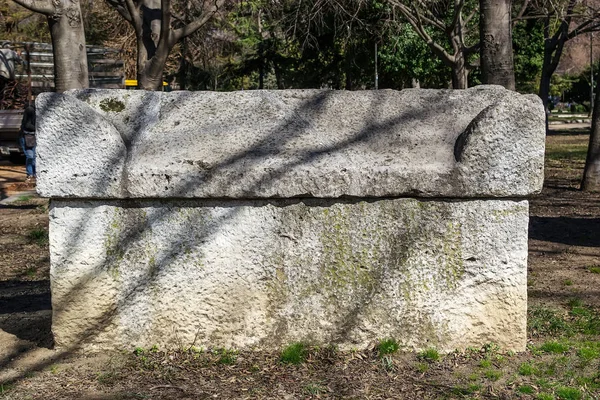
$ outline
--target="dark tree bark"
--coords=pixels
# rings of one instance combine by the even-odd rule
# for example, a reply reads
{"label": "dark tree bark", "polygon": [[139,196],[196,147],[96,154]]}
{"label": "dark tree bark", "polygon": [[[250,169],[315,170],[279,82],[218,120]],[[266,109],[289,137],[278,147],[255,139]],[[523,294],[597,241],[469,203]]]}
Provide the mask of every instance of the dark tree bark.
{"label": "dark tree bark", "polygon": [[503,86],[508,89],[515,90],[515,81],[512,42],[511,9],[511,4],[510,0],[480,0],[480,30],[481,46],[480,61],[483,83],[488,84],[495,84]]}
{"label": "dark tree bark", "polygon": [[595,192],[600,192],[600,85],[597,85],[595,97],[592,121],[592,125],[587,156],[581,187],[582,191]]}
{"label": "dark tree bark", "polygon": [[89,84],[88,77],[87,55],[84,29],[79,1],[66,0],[13,0],[18,4],[32,11],[44,14],[47,18],[52,40],[54,61],[54,76],[55,90],[60,93],[70,89],[87,88]]}

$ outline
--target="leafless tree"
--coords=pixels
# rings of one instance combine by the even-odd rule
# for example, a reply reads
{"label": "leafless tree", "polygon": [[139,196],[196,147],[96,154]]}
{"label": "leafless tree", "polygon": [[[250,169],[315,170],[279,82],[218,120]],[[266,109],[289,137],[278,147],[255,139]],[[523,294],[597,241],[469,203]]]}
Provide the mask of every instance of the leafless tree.
{"label": "leafless tree", "polygon": [[188,23],[186,14],[179,14],[170,0],[106,0],[108,4],[115,8],[124,19],[131,24],[135,33],[137,45],[137,72],[138,86],[143,89],[150,90],[157,90],[162,86],[163,78],[163,73],[169,54],[175,45],[184,38],[194,33],[203,26],[223,7],[225,0],[205,0],[198,2],[194,1],[190,3],[194,5],[193,14],[198,16]]}

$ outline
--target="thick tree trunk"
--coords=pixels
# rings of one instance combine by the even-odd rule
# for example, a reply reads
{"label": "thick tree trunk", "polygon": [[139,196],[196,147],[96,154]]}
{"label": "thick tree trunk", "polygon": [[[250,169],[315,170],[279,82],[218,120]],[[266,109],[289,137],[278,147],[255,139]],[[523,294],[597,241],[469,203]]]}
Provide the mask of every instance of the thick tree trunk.
{"label": "thick tree trunk", "polygon": [[511,19],[511,4],[510,0],[480,0],[480,15],[481,61],[482,81],[486,84],[495,84],[503,86],[508,89],[515,90],[515,81],[512,42]]}
{"label": "thick tree trunk", "polygon": [[596,89],[596,93],[593,112],[592,125],[586,162],[581,187],[582,190],[590,192],[600,192],[600,85],[598,85]]}
{"label": "thick tree trunk", "polygon": [[138,49],[137,72],[138,88],[146,90],[160,90],[163,81],[162,76],[164,68],[164,63],[167,57],[169,48],[165,56],[164,49],[159,50],[159,42],[161,31],[161,21],[162,17],[161,6],[161,0],[143,0],[142,11],[142,23],[141,38],[138,39]]}
{"label": "thick tree trunk", "polygon": [[55,90],[60,93],[70,89],[88,88],[89,84],[86,45],[84,29],[79,2],[73,2],[69,0],[62,0],[59,4],[56,17],[52,16],[48,17],[48,23],[52,40],[54,61],[54,74]]}

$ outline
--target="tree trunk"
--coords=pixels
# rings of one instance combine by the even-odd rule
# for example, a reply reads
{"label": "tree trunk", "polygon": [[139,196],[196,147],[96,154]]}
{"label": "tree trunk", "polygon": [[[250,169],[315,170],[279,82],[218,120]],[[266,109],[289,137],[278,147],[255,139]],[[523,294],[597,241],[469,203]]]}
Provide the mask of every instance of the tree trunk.
{"label": "tree trunk", "polygon": [[86,45],[84,29],[79,2],[73,2],[69,0],[62,0],[57,8],[63,9],[57,17],[52,16],[48,17],[48,22],[53,46],[54,66],[54,74],[55,90],[60,93],[70,89],[79,89],[89,87]]}
{"label": "tree trunk", "polygon": [[455,61],[452,66],[452,89],[466,89],[468,86],[468,73],[463,53],[457,53]]}
{"label": "tree trunk", "polygon": [[162,76],[164,68],[164,60],[162,63],[158,60],[166,59],[168,54],[158,54],[158,47],[161,30],[161,21],[162,17],[161,6],[161,0],[143,0],[142,11],[142,23],[141,40],[138,38],[138,49],[137,72],[138,88],[146,90],[159,90],[162,85]]}
{"label": "tree trunk", "polygon": [[508,89],[515,90],[515,81],[512,42],[511,19],[511,4],[510,0],[480,0],[480,15],[481,61],[482,81],[486,84],[495,84],[503,86]]}
{"label": "tree trunk", "polygon": [[596,89],[596,96],[595,96],[591,131],[587,156],[581,187],[582,191],[595,192],[600,192],[600,85],[598,85]]}

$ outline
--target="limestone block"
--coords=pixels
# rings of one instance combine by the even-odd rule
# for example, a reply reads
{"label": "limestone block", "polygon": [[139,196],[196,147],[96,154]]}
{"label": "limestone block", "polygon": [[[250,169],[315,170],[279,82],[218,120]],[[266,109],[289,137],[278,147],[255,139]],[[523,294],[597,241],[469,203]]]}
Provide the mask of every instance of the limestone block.
{"label": "limestone block", "polygon": [[494,342],[506,349],[525,350],[526,337],[526,280],[528,201],[496,200],[437,201],[402,198],[366,201],[313,199],[235,200],[228,201],[202,200],[52,200],[50,214],[51,274],[54,336],[58,346],[80,346],[87,350],[144,347],[214,346],[268,349],[298,341],[320,344],[337,343],[343,348],[371,346],[379,338],[394,337],[407,349],[437,348],[444,352]]}
{"label": "limestone block", "polygon": [[466,90],[340,91],[307,90],[220,92],[162,92],[82,90],[62,94],[44,93],[38,97],[38,191],[42,196],[65,198],[206,198],[257,199],[303,197],[328,198],[351,197],[391,197],[395,196],[477,198],[526,196],[541,190],[543,179],[544,131],[544,110],[538,96],[523,95],[494,86],[483,86]]}

